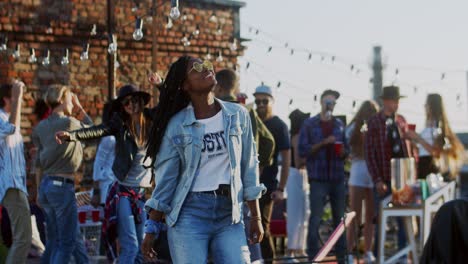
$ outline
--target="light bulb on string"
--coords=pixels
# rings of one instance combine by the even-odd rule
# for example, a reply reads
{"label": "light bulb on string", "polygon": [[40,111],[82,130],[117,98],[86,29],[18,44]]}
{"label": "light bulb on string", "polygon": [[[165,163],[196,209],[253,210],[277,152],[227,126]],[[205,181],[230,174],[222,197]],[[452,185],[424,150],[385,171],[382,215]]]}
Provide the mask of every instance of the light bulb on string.
{"label": "light bulb on string", "polygon": [[188,17],[186,11],[184,11],[182,15],[182,20],[185,21],[189,18]]}
{"label": "light bulb on string", "polygon": [[19,60],[19,59],[21,55],[21,51],[20,53],[21,47],[20,49],[20,44],[17,44],[15,49],[12,55],[12,56],[15,60]]}
{"label": "light bulb on string", "polygon": [[272,51],[273,47],[271,46],[269,47],[267,52],[270,53]]}
{"label": "light bulb on string", "polygon": [[65,49],[64,54],[63,58],[62,56],[61,65],[63,65],[64,66],[69,64],[69,50],[67,49]]}
{"label": "light bulb on string", "polygon": [[236,51],[238,47],[237,44],[237,39],[235,38],[233,38],[232,42],[230,44],[230,50],[232,51]]}
{"label": "light bulb on string", "polygon": [[89,45],[90,47],[89,43],[85,43],[83,46],[83,50],[80,56],[80,60],[83,61],[88,60],[89,58]]}
{"label": "light bulb on string", "polygon": [[51,25],[51,23],[49,20],[47,23],[47,27],[45,32],[47,33],[45,34],[53,34],[53,29]]}
{"label": "light bulb on string", "polygon": [[30,55],[28,59],[28,62],[31,63],[36,63],[37,61],[37,59],[35,55],[35,50],[36,49],[32,48],[30,50]]}
{"label": "light bulb on string", "polygon": [[115,35],[114,34],[110,34],[109,36],[109,40],[108,53],[112,55],[116,53],[117,51],[118,46],[117,45],[117,40]]}
{"label": "light bulb on string", "polygon": [[141,40],[143,38],[144,34],[142,28],[143,30],[143,20],[141,18],[137,18],[135,26],[135,30],[133,34],[133,39],[137,41]]}
{"label": "light bulb on string", "polygon": [[337,57],[333,56],[331,58],[331,63],[334,63],[336,58]]}
{"label": "light bulb on string", "polygon": [[312,53],[309,53],[308,58],[309,61],[313,60],[312,59]]}
{"label": "light bulb on string", "polygon": [[223,33],[221,25],[218,25],[217,32],[216,30],[216,35],[218,35],[218,36],[222,34]]}
{"label": "light bulb on string", "polygon": [[92,28],[90,32],[90,35],[93,36],[97,35],[97,28],[96,24],[93,24]]}
{"label": "light bulb on string", "polygon": [[212,56],[209,49],[208,48],[207,53],[205,57],[206,60],[211,60],[212,58]]}
{"label": "light bulb on string", "polygon": [[260,31],[257,29],[255,33],[257,35],[258,35]]}
{"label": "light bulb on string", "polygon": [[185,43],[189,41],[187,36],[186,35],[185,33],[182,39],[181,38],[181,43],[184,44],[185,47]]}
{"label": "light bulb on string", "polygon": [[352,111],[355,113],[357,110],[357,104],[356,100],[353,100],[352,105]]}
{"label": "light bulb on string", "polygon": [[209,21],[213,23],[217,23],[218,20],[214,11],[213,11],[209,18]]}
{"label": "light bulb on string", "polygon": [[441,76],[441,80],[444,80],[446,76],[445,73],[442,73]]}
{"label": "light bulb on string", "polygon": [[0,51],[6,51],[7,49],[7,45],[8,39],[5,35],[2,40],[2,43],[0,45]]}
{"label": "light bulb on string", "polygon": [[248,70],[250,66],[250,62],[247,62],[246,66],[246,70]]}
{"label": "light bulb on string", "polygon": [[218,56],[216,60],[218,62],[222,62],[224,60],[222,55],[222,51],[221,50],[218,52]]}
{"label": "light bulb on string", "polygon": [[288,48],[289,47],[289,43],[285,43],[285,48]]}
{"label": "light bulb on string", "polygon": [[171,29],[173,26],[173,22],[171,18],[169,16],[168,19],[166,26],[166,29]]}
{"label": "light bulb on string", "polygon": [[294,56],[294,51],[295,53],[294,49],[291,49],[290,52],[291,57],[293,54]]}
{"label": "light bulb on string", "polygon": [[353,71],[355,66],[353,65],[355,64],[351,64],[350,66],[350,70]]}
{"label": "light bulb on string", "polygon": [[171,8],[170,13],[169,15],[172,20],[177,20],[180,16],[179,5],[179,1],[177,0],[171,0]]}
{"label": "light bulb on string", "polygon": [[281,83],[282,85],[281,81],[278,81],[277,86],[278,91],[281,87]]}
{"label": "light bulb on string", "polygon": [[317,98],[318,100],[316,93],[314,96],[314,102],[317,102]]}
{"label": "light bulb on string", "polygon": [[200,33],[200,29],[198,24],[197,24],[195,29],[193,33],[192,32],[193,36],[198,37]]}
{"label": "light bulb on string", "polygon": [[48,48],[45,52],[45,55],[42,61],[42,65],[47,67],[48,66],[50,65],[50,51]]}

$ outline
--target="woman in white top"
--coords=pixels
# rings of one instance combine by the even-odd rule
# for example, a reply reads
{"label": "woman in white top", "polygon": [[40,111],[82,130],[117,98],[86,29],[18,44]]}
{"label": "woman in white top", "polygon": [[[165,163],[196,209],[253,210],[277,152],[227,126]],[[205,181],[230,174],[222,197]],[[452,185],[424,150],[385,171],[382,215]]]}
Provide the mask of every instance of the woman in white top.
{"label": "woman in white top", "polygon": [[424,179],[429,173],[438,172],[450,175],[450,177],[455,177],[463,164],[464,156],[464,148],[458,137],[454,134],[449,125],[442,98],[439,94],[428,94],[425,105],[426,113],[426,126],[419,135],[413,131],[407,131],[406,136],[418,143],[419,147],[418,178]]}
{"label": "woman in white top", "polygon": [[[356,212],[356,219],[351,225],[347,234],[348,250],[353,250],[355,246],[356,234],[358,230],[357,226],[361,223],[362,202],[364,199],[365,205],[365,218],[364,231],[365,251],[366,253],[365,258],[368,263],[372,263],[375,259],[371,250],[372,246],[373,229],[374,205],[373,182],[367,167],[364,156],[364,137],[367,130],[366,121],[372,116],[378,112],[378,107],[375,102],[370,100],[364,102],[361,106],[356,115],[347,128],[346,135],[351,148],[351,157],[352,161],[349,183],[349,197],[351,210]],[[354,256],[349,255],[350,261]]]}

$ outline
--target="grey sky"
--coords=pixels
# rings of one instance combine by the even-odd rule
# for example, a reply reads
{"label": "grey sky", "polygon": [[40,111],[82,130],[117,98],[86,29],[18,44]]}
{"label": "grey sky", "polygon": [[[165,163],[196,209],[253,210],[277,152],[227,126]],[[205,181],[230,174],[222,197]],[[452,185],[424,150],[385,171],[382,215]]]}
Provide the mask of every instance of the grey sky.
{"label": "grey sky", "polygon": [[[326,89],[336,89],[342,93],[336,112],[338,114],[352,114],[352,102],[356,99],[358,107],[362,101],[371,97],[369,61],[372,53],[372,47],[377,44],[382,46],[387,65],[384,75],[384,84],[396,83],[408,98],[401,101],[400,112],[405,115],[410,122],[417,123],[419,128],[423,126],[425,97],[428,92],[437,92],[443,95],[453,127],[457,130],[468,129],[467,114],[466,71],[468,67],[468,36],[466,28],[468,24],[468,1],[402,0],[385,1],[369,0],[318,1],[314,0],[249,0],[246,7],[241,10],[241,22],[242,36],[253,41],[244,43],[248,48],[241,60],[241,89],[251,95],[257,85],[262,81],[276,89],[278,81],[282,82],[277,94],[276,112],[286,120],[289,111],[298,108],[314,114],[318,111],[318,106],[314,106],[313,96]],[[299,52],[299,48],[329,54],[322,63],[320,55],[313,53],[312,60],[308,60],[308,52]],[[250,27],[261,29],[258,36]],[[274,46],[271,52],[267,53],[269,45]],[[294,100],[292,106],[288,107],[290,99]],[[331,56],[335,56],[335,63],[331,62]],[[250,62],[250,68],[246,70],[246,63]],[[291,48],[295,48],[294,55],[291,55]],[[460,98],[458,104],[456,99],[459,94]],[[395,76],[396,68],[400,74]],[[290,45],[284,48],[286,42]],[[350,70],[352,64],[355,70]]]}

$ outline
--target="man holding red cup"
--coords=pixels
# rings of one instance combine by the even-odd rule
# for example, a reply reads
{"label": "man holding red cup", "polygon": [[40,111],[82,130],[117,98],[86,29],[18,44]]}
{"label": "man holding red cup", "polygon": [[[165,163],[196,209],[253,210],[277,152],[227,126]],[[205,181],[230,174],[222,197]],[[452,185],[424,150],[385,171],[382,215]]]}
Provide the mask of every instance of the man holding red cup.
{"label": "man holding red cup", "polygon": [[[339,224],[345,211],[344,160],[346,156],[348,147],[346,143],[345,134],[345,125],[340,119],[336,118],[332,115],[336,102],[340,95],[338,91],[326,90],[321,94],[321,112],[315,116],[310,118],[304,122],[301,128],[298,147],[300,156],[306,160],[306,164],[310,185],[310,204],[311,214],[309,222],[308,238],[307,245],[309,258],[313,258],[317,254],[320,249],[318,231],[327,195],[330,198],[333,220],[335,227]],[[345,236],[341,236],[335,247],[339,259],[344,259],[346,252]]]}

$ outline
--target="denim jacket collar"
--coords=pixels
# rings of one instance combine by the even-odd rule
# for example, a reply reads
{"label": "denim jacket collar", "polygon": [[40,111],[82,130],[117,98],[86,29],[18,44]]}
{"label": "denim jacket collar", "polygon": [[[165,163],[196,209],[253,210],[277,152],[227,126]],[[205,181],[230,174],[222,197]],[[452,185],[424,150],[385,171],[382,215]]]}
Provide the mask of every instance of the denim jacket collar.
{"label": "denim jacket collar", "polygon": [[[184,126],[190,126],[197,122],[194,111],[192,103],[188,103],[190,104],[185,108],[185,115],[183,123]],[[236,114],[231,108],[227,108],[222,101],[216,98],[215,97],[215,101],[221,106],[221,110],[223,113],[223,115],[228,117],[232,116]]]}

